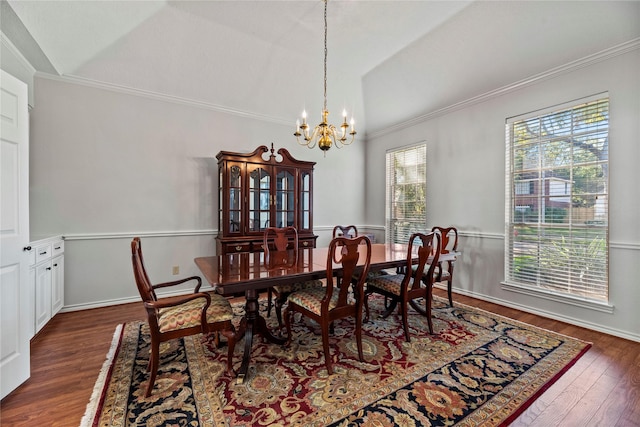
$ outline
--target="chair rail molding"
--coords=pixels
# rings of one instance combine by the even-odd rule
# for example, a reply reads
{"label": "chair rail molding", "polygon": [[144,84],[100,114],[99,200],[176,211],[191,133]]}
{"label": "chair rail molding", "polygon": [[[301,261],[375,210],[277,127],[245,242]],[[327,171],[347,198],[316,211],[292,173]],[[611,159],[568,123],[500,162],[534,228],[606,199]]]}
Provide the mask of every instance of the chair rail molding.
{"label": "chair rail molding", "polygon": [[[179,230],[124,232],[96,233],[83,233],[63,234],[64,241],[92,240],[115,239],[130,239],[137,236],[142,237],[170,237],[193,236],[201,236],[218,235],[218,229],[201,229],[199,230]],[[504,233],[470,231],[466,231],[459,229],[458,233],[460,237],[504,240]],[[613,241],[609,240],[609,247],[613,249],[634,250],[640,250],[640,242],[631,242]],[[368,231],[374,230],[379,231],[384,231],[386,227],[378,225],[357,225],[359,230]],[[333,230],[333,225],[314,226],[314,232],[324,232],[331,233]]]}
{"label": "chair rail molding", "polygon": [[118,239],[130,239],[134,237],[168,237],[191,236],[217,235],[217,230],[213,229],[203,229],[201,230],[181,230],[159,231],[148,231],[126,232],[96,233],[86,233],[64,234],[64,238],[66,241],[89,240]]}

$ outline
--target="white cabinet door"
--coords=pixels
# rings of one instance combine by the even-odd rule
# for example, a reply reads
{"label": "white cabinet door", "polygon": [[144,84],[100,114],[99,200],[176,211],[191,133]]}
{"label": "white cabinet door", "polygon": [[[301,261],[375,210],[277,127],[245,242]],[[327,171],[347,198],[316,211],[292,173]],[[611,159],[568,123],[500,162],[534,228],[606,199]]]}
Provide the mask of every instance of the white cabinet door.
{"label": "white cabinet door", "polygon": [[51,306],[52,304],[51,315],[53,316],[60,311],[64,304],[64,256],[62,255],[52,259],[52,267]]}
{"label": "white cabinet door", "polygon": [[1,318],[0,343],[0,400],[29,378],[30,374],[30,323],[31,304],[28,278],[29,274],[28,253],[22,250],[27,247],[29,240],[29,222],[28,199],[29,183],[27,85],[0,69],[0,252],[0,308]]}
{"label": "white cabinet door", "polygon": [[35,285],[35,333],[39,332],[42,327],[51,319],[52,313],[52,302],[51,298],[52,292],[52,265],[50,261],[39,264],[35,269],[35,274],[36,278]]}

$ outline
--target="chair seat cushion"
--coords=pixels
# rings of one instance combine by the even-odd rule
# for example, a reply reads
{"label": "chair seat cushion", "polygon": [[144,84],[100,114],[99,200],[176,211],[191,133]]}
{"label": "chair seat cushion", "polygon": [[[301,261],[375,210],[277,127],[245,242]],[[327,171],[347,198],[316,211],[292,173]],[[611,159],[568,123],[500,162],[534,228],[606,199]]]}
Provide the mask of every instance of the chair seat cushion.
{"label": "chair seat cushion", "polygon": [[[448,280],[450,276],[450,274],[448,270],[443,269],[441,275],[441,280]],[[434,271],[434,278],[437,278],[438,274],[438,270],[436,268]],[[417,268],[417,265],[413,265],[412,267],[412,271],[414,272],[414,275]],[[428,265],[426,265],[425,268],[426,271],[428,269]]]}
{"label": "chair seat cushion", "polygon": [[401,292],[401,286],[404,279],[404,275],[399,275],[388,274],[386,275],[382,275],[367,282],[367,287],[373,287],[387,292],[395,295],[400,296]]}
{"label": "chair seat cushion", "polygon": [[[321,302],[326,294],[326,289],[323,287],[310,287],[312,288],[303,289],[295,292],[289,295],[288,301],[306,309],[317,315],[321,315]],[[333,309],[337,304],[339,293],[335,289],[329,304],[329,310]]]}
{"label": "chair seat cushion", "polygon": [[[372,280],[373,279],[382,275],[386,275],[388,274],[387,272],[383,270],[378,270],[380,271],[369,271],[367,275],[366,281]],[[355,279],[359,279],[360,275],[358,273],[354,273],[354,275],[353,275]]]}
{"label": "chair seat cushion", "polygon": [[277,293],[281,295],[290,293],[305,289],[313,288],[318,287],[322,287],[324,283],[320,280],[309,280],[311,281],[300,282],[282,285],[277,285],[273,287]]}
{"label": "chair seat cushion", "polygon": [[[198,298],[173,307],[167,307],[158,310],[158,322],[161,334],[169,331],[201,326],[201,311],[205,302],[204,298]],[[233,312],[230,304],[228,300],[219,294],[210,294],[211,299],[211,303],[207,311],[207,323],[214,323],[233,319]]]}

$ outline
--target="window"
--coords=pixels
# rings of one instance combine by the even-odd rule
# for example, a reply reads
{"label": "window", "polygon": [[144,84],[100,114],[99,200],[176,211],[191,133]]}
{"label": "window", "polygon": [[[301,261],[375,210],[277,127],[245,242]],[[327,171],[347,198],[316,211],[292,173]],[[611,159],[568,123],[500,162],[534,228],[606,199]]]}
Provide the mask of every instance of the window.
{"label": "window", "polygon": [[506,214],[505,269],[506,284],[587,301],[606,303],[608,299],[608,154],[609,98],[592,98],[572,105],[507,120]]}
{"label": "window", "polygon": [[419,231],[424,231],[426,224],[426,144],[422,144],[387,152],[386,157],[386,241],[394,243],[407,243],[412,233]]}

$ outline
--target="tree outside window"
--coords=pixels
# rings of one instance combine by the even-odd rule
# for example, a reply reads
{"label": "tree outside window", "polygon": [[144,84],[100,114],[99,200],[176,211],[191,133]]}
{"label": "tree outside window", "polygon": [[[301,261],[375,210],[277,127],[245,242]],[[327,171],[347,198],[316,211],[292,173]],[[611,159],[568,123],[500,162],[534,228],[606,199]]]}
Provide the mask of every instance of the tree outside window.
{"label": "tree outside window", "polygon": [[507,163],[508,207],[505,274],[507,282],[589,300],[608,301],[608,190],[609,102],[606,98],[581,103],[562,110],[511,121],[507,124]]}

